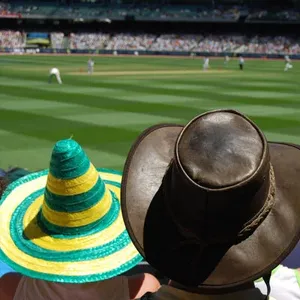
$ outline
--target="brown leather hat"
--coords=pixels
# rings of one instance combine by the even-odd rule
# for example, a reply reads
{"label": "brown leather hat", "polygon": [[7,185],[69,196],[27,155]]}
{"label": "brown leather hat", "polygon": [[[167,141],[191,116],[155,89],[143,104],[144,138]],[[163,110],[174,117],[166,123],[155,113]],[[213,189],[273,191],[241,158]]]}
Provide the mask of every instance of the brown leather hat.
{"label": "brown leather hat", "polygon": [[168,277],[184,285],[213,289],[229,288],[252,281],[269,272],[283,260],[295,246],[300,237],[300,149],[297,145],[278,143],[268,143],[259,128],[250,120],[241,113],[231,110],[220,110],[206,113],[196,117],[185,126],[175,125],[158,125],[148,129],[137,139],[128,156],[124,171],[121,194],[122,209],[125,223],[129,233],[136,247],[149,263]]}

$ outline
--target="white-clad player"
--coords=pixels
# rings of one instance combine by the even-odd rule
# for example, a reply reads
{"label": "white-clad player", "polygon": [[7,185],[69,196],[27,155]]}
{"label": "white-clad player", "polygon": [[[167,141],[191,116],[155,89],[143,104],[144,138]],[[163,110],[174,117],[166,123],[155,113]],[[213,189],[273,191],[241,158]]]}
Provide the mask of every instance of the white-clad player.
{"label": "white-clad player", "polygon": [[92,74],[94,70],[94,62],[91,57],[88,61],[88,74]]}
{"label": "white-clad player", "polygon": [[293,66],[291,63],[291,60],[288,55],[285,55],[285,69],[284,70],[285,72],[294,67]]}
{"label": "white-clad player", "polygon": [[60,76],[60,72],[58,68],[52,68],[50,71],[50,73],[48,83],[51,83],[54,76],[55,77],[56,77],[57,80],[59,84],[62,84],[62,81]]}
{"label": "white-clad player", "polygon": [[243,57],[240,55],[239,58],[239,64],[240,70],[243,70],[244,69],[244,65],[245,61]]}
{"label": "white-clad player", "polygon": [[228,55],[227,54],[224,58],[224,65],[227,65],[230,59]]}
{"label": "white-clad player", "polygon": [[208,57],[204,57],[203,70],[206,71],[209,67],[209,58]]}

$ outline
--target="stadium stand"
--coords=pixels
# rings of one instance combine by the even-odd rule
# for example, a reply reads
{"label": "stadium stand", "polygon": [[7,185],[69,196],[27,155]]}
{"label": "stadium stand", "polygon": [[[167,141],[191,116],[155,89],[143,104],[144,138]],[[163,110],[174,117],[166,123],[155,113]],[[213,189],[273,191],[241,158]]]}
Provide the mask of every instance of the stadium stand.
{"label": "stadium stand", "polygon": [[[286,36],[255,36],[249,37],[242,35],[211,35],[167,34],[158,35],[148,34],[138,34],[126,33],[118,34],[96,33],[70,33],[69,40],[70,49],[90,50],[91,49],[118,50],[138,50],[143,51],[147,50],[158,51],[186,51],[214,53],[221,53],[225,52],[232,53],[279,54],[300,54],[300,43],[299,39],[284,37]],[[25,34],[18,31],[0,31],[0,48],[21,48],[25,46]],[[64,41],[64,34],[61,32],[53,32],[51,35],[51,47],[57,49],[61,49],[65,48]]]}
{"label": "stadium stand", "polygon": [[265,1],[234,1],[228,2],[224,1],[185,1],[185,3],[178,1],[136,1],[132,2],[124,1],[94,1],[86,1],[30,1],[30,5],[20,1],[0,2],[0,15],[13,15],[26,18],[84,19],[89,20],[103,18],[109,18],[113,20],[125,20],[129,17],[139,20],[190,21],[236,22],[242,17],[246,16],[246,22],[266,21],[281,21],[296,22],[300,20],[300,15],[299,11],[286,5],[290,2],[281,3],[279,7],[275,0],[273,9],[259,8]]}
{"label": "stadium stand", "polygon": [[140,20],[154,19],[173,20],[177,21],[190,19],[195,20],[205,20],[209,19],[216,20],[237,20],[240,15],[240,7],[236,6],[228,9],[220,7],[212,9],[202,5],[163,5],[148,5],[138,4],[110,6],[106,5],[90,5],[78,4],[71,6],[63,4],[57,5],[57,3],[45,3],[37,2],[31,5],[27,5],[23,3],[18,3],[2,4],[1,10],[6,11],[6,13],[17,14],[25,18],[31,17],[40,18],[61,18],[66,19],[71,18],[98,19],[96,18],[104,17],[114,19],[123,19],[128,16],[132,16]]}
{"label": "stadium stand", "polygon": [[24,18],[32,16],[39,17],[43,18],[49,16],[53,11],[54,13],[55,7],[52,5],[45,5],[41,3],[39,3],[36,5],[29,5],[22,3],[6,3],[2,2],[1,4],[0,2],[0,15],[12,16],[16,16],[20,18]]}

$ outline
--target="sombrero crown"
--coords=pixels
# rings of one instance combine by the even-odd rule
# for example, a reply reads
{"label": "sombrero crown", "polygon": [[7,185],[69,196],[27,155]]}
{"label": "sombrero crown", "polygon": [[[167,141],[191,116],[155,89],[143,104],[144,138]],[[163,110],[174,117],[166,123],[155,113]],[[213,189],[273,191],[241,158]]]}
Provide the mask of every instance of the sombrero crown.
{"label": "sombrero crown", "polygon": [[119,172],[106,169],[96,169],[78,143],[70,139],[57,142],[53,149],[50,164],[50,169],[23,177],[9,186],[1,201],[0,212],[1,224],[0,249],[0,257],[17,271],[28,276],[53,281],[78,283],[108,279],[126,271],[138,263],[141,259],[129,238],[122,219],[119,200],[121,175]]}
{"label": "sombrero crown", "polygon": [[44,195],[43,205],[39,217],[41,224],[47,230],[53,233],[73,234],[77,232],[83,233],[89,230],[99,222],[103,222],[103,217],[109,219],[116,211],[113,201],[113,196],[106,187],[103,181],[95,168],[79,145],[74,140],[64,140],[57,143],[54,147],[50,164],[50,172],[47,179],[47,184]]}

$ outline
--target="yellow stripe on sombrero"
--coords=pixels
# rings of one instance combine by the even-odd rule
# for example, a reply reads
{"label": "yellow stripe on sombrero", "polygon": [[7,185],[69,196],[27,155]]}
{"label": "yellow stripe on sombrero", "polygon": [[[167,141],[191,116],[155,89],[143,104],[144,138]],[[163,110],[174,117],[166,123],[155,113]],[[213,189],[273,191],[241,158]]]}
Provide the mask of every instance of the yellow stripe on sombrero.
{"label": "yellow stripe on sombrero", "polygon": [[120,188],[117,187],[112,185],[106,184],[106,185],[108,188],[110,190],[116,194],[119,201],[120,201]]}
{"label": "yellow stripe on sombrero", "polygon": [[47,186],[48,190],[54,194],[63,196],[66,195],[66,196],[77,195],[86,192],[92,188],[97,182],[98,178],[98,172],[91,163],[88,171],[84,174],[74,179],[59,179],[55,177],[50,173],[48,175]]}
{"label": "yellow stripe on sombrero", "polygon": [[[45,201],[42,207],[42,212],[43,216],[47,219],[47,221],[55,225],[63,227],[78,227],[87,225],[92,223],[98,220],[104,216],[109,210],[111,206],[112,202],[112,197],[110,192],[107,189],[102,199],[95,205],[86,210],[79,212],[70,213],[55,211],[50,208]],[[41,203],[43,200],[45,196],[41,196]]]}
{"label": "yellow stripe on sombrero", "polygon": [[122,176],[117,174],[113,174],[105,172],[99,172],[100,175],[103,180],[105,180],[117,182],[121,182],[121,180]]}

